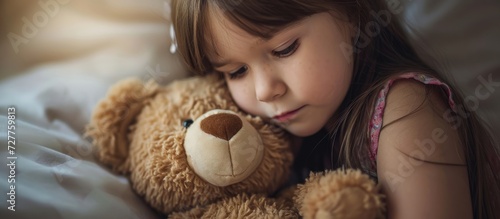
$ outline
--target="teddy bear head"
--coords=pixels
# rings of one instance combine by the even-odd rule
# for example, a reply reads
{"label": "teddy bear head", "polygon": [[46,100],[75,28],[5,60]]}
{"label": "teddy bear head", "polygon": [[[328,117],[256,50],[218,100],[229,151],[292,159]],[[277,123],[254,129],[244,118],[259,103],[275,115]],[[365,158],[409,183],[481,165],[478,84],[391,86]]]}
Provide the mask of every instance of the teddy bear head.
{"label": "teddy bear head", "polygon": [[164,213],[187,210],[196,206],[203,206],[240,193],[264,193],[269,194],[276,191],[288,179],[289,171],[293,161],[289,135],[282,130],[266,122],[260,118],[249,115],[239,109],[233,101],[224,80],[215,74],[203,77],[194,77],[173,82],[165,87],[152,82],[144,83],[135,79],[124,80],[112,87],[105,98],[95,108],[91,121],[87,128],[86,135],[92,138],[98,160],[117,172],[128,176],[135,191],[157,210]]}

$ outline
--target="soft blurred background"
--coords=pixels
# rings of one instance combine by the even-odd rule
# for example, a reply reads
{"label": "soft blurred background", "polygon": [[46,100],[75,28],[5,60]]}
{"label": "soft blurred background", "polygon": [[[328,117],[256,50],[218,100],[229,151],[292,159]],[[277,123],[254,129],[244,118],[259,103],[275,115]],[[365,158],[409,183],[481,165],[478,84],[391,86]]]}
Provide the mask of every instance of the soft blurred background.
{"label": "soft blurred background", "polygon": [[62,74],[76,75],[81,74],[103,77],[107,79],[116,79],[122,77],[148,73],[158,67],[164,74],[156,71],[153,76],[161,80],[169,80],[176,77],[183,72],[176,56],[169,53],[170,41],[169,33],[170,15],[170,9],[167,0],[56,0],[6,0],[1,2],[1,18],[2,28],[0,49],[1,53],[0,70],[0,79],[23,73],[31,73],[48,69],[58,71]]}
{"label": "soft blurred background", "polygon": [[[434,58],[434,65],[456,83],[464,93],[465,102],[490,125],[495,139],[500,142],[500,86],[500,0],[481,0],[477,1],[461,0],[451,0],[441,1],[421,0],[417,1],[405,0],[404,11],[400,14],[419,35],[414,40],[414,44],[417,50],[424,50]],[[390,0],[387,2],[397,2],[397,0]]]}
{"label": "soft blurred background", "polygon": [[[93,161],[91,145],[81,135],[95,105],[105,94],[110,85],[125,77],[136,76],[145,80],[153,79],[163,84],[188,75],[176,54],[170,53],[171,41],[169,30],[170,22],[168,0],[1,0],[0,5],[0,139],[2,145],[0,151],[0,193],[4,200],[0,202],[0,218],[161,218],[132,192],[126,178],[112,174]],[[476,1],[458,0],[435,1],[431,0],[390,0],[391,4],[400,4],[401,11],[395,15],[405,18],[417,31],[420,37],[413,43],[420,49],[426,50],[437,58],[439,68],[447,71],[465,93],[468,100],[494,129],[500,130],[500,39],[500,2],[496,0],[480,0]],[[7,160],[8,152],[4,142],[7,142],[7,107],[16,106],[16,153],[18,157],[16,169],[16,213],[6,209],[10,203],[5,201],[9,189]],[[493,81],[487,89],[482,83],[488,80]],[[494,136],[500,139],[496,130]]]}

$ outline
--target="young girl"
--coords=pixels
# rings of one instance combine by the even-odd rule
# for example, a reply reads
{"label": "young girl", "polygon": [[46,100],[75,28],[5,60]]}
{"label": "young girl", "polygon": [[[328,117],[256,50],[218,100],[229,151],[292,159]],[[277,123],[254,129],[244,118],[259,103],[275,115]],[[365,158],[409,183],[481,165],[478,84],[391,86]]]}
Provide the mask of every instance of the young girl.
{"label": "young girl", "polygon": [[383,0],[206,0],[172,0],[173,21],[179,52],[193,72],[201,74],[217,73],[224,77],[235,101],[246,112],[269,119],[303,140],[297,156],[297,167],[320,170],[342,166],[361,169],[378,180],[387,196],[389,218],[500,218],[500,205],[499,150],[474,113],[468,110],[459,92],[432,68],[421,60],[409,43],[395,15],[400,12],[402,6],[396,1],[387,6]]}

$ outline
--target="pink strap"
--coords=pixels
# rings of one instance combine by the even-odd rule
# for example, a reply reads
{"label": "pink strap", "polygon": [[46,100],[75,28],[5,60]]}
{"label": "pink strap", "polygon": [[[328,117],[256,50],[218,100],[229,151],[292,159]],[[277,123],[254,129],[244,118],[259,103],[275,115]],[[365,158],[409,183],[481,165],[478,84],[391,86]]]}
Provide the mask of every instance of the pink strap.
{"label": "pink strap", "polygon": [[425,84],[436,85],[443,86],[448,95],[448,101],[450,106],[453,111],[456,111],[455,103],[454,103],[450,87],[437,79],[424,74],[414,73],[406,73],[399,76],[388,81],[387,83],[380,92],[377,100],[376,105],[372,119],[369,126],[370,130],[371,145],[370,150],[370,158],[372,162],[373,168],[376,168],[376,158],[379,140],[379,137],[381,129],[386,102],[386,98],[389,91],[390,86],[397,80],[404,79],[413,79],[421,82]]}

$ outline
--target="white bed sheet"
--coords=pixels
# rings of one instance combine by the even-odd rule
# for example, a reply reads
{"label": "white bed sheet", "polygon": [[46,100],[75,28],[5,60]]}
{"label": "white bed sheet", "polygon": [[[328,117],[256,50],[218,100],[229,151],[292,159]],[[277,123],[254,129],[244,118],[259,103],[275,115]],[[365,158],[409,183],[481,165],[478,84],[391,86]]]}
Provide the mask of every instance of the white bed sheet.
{"label": "white bed sheet", "polygon": [[[81,135],[97,102],[103,97],[110,86],[121,79],[133,76],[146,80],[152,78],[162,84],[187,75],[177,55],[170,54],[169,18],[164,14],[168,11],[163,0],[129,1],[77,0],[68,1],[44,0],[38,1],[22,0],[18,1],[2,1],[1,21],[6,21],[0,30],[2,37],[14,34],[29,40],[25,43],[15,44],[7,36],[0,41],[1,58],[0,63],[0,150],[0,191],[2,199],[0,206],[0,218],[162,218],[134,193],[125,177],[115,175],[94,161],[91,145]],[[7,138],[7,110],[10,106],[16,108],[15,150],[16,154],[15,184],[8,183],[9,176]],[[8,194],[10,185],[16,186],[15,212],[9,211]],[[44,13],[50,18],[44,25],[37,26],[32,19]],[[25,31],[26,19],[37,27],[32,37]],[[53,4],[46,10],[42,5]]]}

